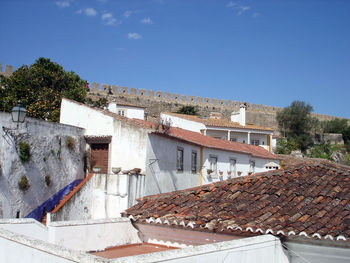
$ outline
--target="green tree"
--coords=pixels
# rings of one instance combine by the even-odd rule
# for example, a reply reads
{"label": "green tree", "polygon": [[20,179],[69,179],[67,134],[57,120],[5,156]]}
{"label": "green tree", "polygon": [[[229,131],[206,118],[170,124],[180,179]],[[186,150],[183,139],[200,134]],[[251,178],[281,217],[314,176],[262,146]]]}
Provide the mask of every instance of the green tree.
{"label": "green tree", "polygon": [[335,119],[333,120],[325,121],[324,124],[324,132],[327,133],[333,133],[344,134],[345,130],[348,128],[348,124],[346,119]]}
{"label": "green tree", "polygon": [[292,138],[291,138],[288,140],[284,138],[282,138],[278,140],[277,145],[275,152],[277,154],[289,154],[293,151],[298,149],[298,145],[294,139]]}
{"label": "green tree", "polygon": [[189,115],[197,115],[197,111],[195,107],[193,106],[183,106],[177,111],[175,112],[177,113]]}
{"label": "green tree", "polygon": [[0,76],[0,111],[10,111],[16,105],[19,100],[23,103],[27,110],[28,116],[36,118],[45,119],[55,122],[59,122],[60,108],[62,97],[67,98],[81,102],[85,102],[86,92],[86,81],[82,80],[78,75],[71,71],[67,73],[60,65],[45,58],[40,57],[34,64],[29,66],[24,65],[16,70],[10,77]]}
{"label": "green tree", "polygon": [[279,112],[278,112],[276,117],[281,134],[285,136],[289,142],[292,138],[298,146],[298,148],[304,152],[312,143],[311,134],[312,124],[315,123],[314,119],[310,116],[313,109],[312,106],[302,101],[293,101],[290,106],[285,108]]}

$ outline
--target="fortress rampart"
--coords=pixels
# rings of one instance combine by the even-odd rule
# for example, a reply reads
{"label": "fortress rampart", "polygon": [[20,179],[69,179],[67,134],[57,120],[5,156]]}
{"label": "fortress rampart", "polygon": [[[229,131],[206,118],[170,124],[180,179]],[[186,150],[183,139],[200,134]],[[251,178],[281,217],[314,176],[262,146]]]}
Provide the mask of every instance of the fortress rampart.
{"label": "fortress rampart", "polygon": [[[180,94],[150,90],[123,87],[119,87],[115,85],[102,84],[101,86],[97,83],[91,83],[89,95],[95,95],[113,98],[113,97],[122,98],[129,102],[134,101],[136,105],[148,106],[140,103],[146,101],[169,103],[176,105],[182,104],[180,106],[187,105],[196,106],[199,108],[206,108],[209,112],[216,111],[222,112],[228,111],[230,112],[239,110],[239,106],[243,103],[246,103],[247,107],[247,113],[262,113],[275,115],[283,108],[258,104],[254,104],[240,101],[211,98],[197,96],[180,95]],[[330,120],[338,117],[336,117],[322,114],[312,113],[312,115],[320,120]]]}
{"label": "fortress rampart", "polygon": [[[233,111],[238,111],[241,104],[246,103],[247,107],[247,122],[257,125],[266,127],[270,127],[277,130],[276,113],[283,108],[238,101],[226,99],[220,99],[197,96],[191,96],[174,93],[132,88],[124,87],[125,86],[119,87],[116,85],[100,84],[93,82],[90,86],[90,90],[88,96],[95,99],[105,97],[109,100],[116,98],[121,101],[145,107],[148,113],[150,118],[157,118],[160,112],[165,111],[173,112],[177,110],[182,106],[186,105],[195,106],[201,116],[209,116],[211,112],[220,112],[224,118],[229,118]],[[338,117],[321,114],[313,113],[311,114],[321,121],[334,119]],[[13,71],[13,66],[5,65],[5,71],[2,71],[2,66],[0,63],[0,74],[7,76],[11,75]]]}

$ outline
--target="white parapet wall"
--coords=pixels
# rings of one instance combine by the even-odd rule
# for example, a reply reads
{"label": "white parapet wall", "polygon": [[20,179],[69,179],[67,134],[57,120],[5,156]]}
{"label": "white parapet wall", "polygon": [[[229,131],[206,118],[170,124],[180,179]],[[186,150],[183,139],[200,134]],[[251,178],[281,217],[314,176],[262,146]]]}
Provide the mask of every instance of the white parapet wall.
{"label": "white parapet wall", "polygon": [[64,247],[76,250],[87,251],[96,251],[103,250],[109,247],[129,244],[142,243],[142,242],[138,236],[138,232],[132,225],[129,219],[125,218],[117,218],[113,219],[110,219],[78,221],[63,221],[50,223],[48,227],[49,231],[49,242]]}

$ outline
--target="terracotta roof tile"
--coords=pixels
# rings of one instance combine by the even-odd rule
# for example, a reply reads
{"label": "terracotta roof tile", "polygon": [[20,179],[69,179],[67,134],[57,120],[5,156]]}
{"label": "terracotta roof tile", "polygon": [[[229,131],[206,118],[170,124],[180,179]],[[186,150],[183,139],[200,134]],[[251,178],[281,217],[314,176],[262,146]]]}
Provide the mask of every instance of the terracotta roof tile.
{"label": "terracotta roof tile", "polygon": [[[145,197],[137,204],[126,211],[125,215],[139,222],[150,222],[156,217],[163,222],[167,219],[171,225],[176,221],[179,226],[181,220],[187,220],[185,225],[194,222],[193,230],[222,231],[226,233],[251,232],[256,234],[269,233],[286,236],[291,234],[324,239],[330,236],[335,240],[350,239],[350,194],[346,187],[350,173],[350,167],[346,168],[336,169],[331,165],[325,164],[294,166],[286,170],[278,170],[240,178],[236,178],[212,184],[169,193]],[[321,186],[317,193],[309,190],[317,183]],[[339,193],[341,197],[328,194],[333,191]],[[334,185],[334,178],[337,178],[337,186]]]}
{"label": "terracotta roof tile", "polygon": [[265,127],[258,126],[251,124],[246,124],[245,126],[238,124],[240,123],[229,121],[231,120],[223,119],[210,119],[199,118],[198,116],[182,114],[168,112],[164,112],[164,115],[165,114],[185,119],[196,122],[202,123],[206,125],[206,126],[217,127],[225,127],[230,128],[247,129],[260,130],[269,131],[273,131],[273,129]]}
{"label": "terracotta roof tile", "polygon": [[218,139],[208,136],[203,135],[199,133],[173,127],[172,127],[166,132],[162,132],[156,131],[152,133],[159,136],[160,136],[182,140],[187,142],[201,146],[228,151],[241,152],[249,154],[253,156],[268,159],[278,159],[280,158],[271,153],[262,147],[249,144],[245,144],[231,141]]}

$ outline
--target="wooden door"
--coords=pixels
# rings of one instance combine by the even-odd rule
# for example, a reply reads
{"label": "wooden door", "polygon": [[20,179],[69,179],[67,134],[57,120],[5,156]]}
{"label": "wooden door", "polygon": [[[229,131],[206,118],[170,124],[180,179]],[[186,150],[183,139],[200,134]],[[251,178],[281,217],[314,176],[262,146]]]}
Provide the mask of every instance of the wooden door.
{"label": "wooden door", "polygon": [[102,169],[101,173],[105,173],[105,175],[108,171],[108,154],[109,144],[105,143],[98,143],[94,144],[91,144],[91,158],[93,166],[98,166],[102,167]]}

